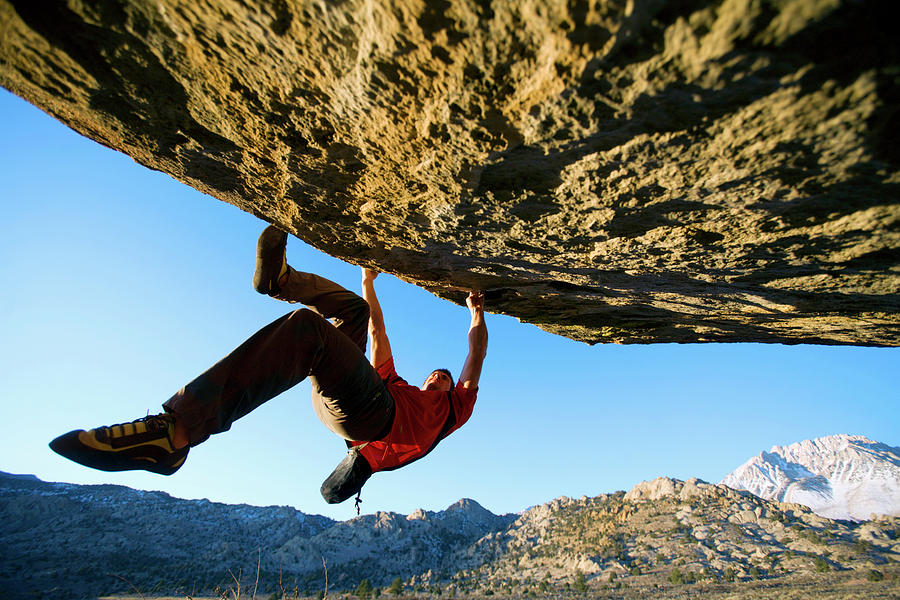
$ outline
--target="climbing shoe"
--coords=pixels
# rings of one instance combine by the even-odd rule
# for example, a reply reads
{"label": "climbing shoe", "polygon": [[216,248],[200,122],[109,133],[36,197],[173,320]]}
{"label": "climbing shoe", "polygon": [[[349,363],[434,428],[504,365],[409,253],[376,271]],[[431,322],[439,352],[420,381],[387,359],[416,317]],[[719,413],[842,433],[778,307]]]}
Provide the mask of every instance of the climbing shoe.
{"label": "climbing shoe", "polygon": [[358,448],[351,448],[346,456],[321,486],[321,494],[328,504],[340,503],[359,493],[365,483],[372,476],[372,470],[368,462],[359,452]]}
{"label": "climbing shoe", "polygon": [[186,460],[189,446],[179,449],[173,448],[174,419],[171,415],[164,413],[125,423],[85,430],[75,430],[58,437],[49,444],[51,449],[62,456],[85,466],[105,471],[144,470],[169,476],[177,471]]}
{"label": "climbing shoe", "polygon": [[287,270],[285,252],[287,240],[287,234],[271,224],[263,230],[258,239],[257,245],[256,266],[253,278],[253,288],[261,294],[274,295],[281,291],[277,281]]}

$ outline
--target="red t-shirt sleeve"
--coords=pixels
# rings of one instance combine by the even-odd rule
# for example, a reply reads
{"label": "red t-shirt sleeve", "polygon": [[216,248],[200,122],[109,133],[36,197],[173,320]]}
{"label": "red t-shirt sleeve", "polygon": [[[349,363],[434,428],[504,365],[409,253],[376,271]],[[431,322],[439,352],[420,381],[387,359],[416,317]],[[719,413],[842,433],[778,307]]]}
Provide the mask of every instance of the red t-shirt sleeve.
{"label": "red t-shirt sleeve", "polygon": [[451,400],[456,418],[456,424],[449,432],[453,432],[467,422],[473,412],[477,394],[477,389],[468,389],[460,382],[452,392],[451,396]]}
{"label": "red t-shirt sleeve", "polygon": [[376,368],[376,371],[381,378],[383,380],[388,384],[407,384],[407,382],[396,373],[393,356],[386,361]]}

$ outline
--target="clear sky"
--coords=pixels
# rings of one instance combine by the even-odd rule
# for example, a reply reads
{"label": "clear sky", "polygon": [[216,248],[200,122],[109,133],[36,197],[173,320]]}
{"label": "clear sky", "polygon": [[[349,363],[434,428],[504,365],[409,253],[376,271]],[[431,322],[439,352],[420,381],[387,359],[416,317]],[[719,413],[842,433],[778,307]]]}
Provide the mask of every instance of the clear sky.
{"label": "clear sky", "polygon": [[[293,308],[251,290],[256,238],[265,223],[77,134],[7,91],[0,89],[0,163],[2,218],[0,241],[0,391],[6,426],[0,440],[0,470],[73,483],[111,483],[222,502],[288,506],[342,520],[356,516],[352,501],[329,507],[319,495],[319,485],[344,455],[344,443],[321,425],[312,412],[308,382],[296,386],[192,451],[185,466],[170,478],[142,472],[106,473],[81,467],[50,452],[47,442],[65,431],[127,421],[161,410],[159,404],[259,328]],[[752,456],[771,447],[838,433],[860,434],[893,446],[900,445],[900,349],[745,344],[711,345],[588,346],[555,336],[511,318],[488,314],[490,342],[476,410],[470,421],[426,458],[398,471],[376,474],[363,489],[363,512],[441,510],[463,497],[472,498],[496,513],[518,511],[563,495],[577,497],[630,489],[634,484],[660,476],[716,482]],[[458,375],[466,352],[467,310],[386,275],[376,281],[399,374],[417,384],[435,367],[446,366]],[[359,268],[328,257],[291,236],[287,260],[298,269],[314,271],[358,291]]]}

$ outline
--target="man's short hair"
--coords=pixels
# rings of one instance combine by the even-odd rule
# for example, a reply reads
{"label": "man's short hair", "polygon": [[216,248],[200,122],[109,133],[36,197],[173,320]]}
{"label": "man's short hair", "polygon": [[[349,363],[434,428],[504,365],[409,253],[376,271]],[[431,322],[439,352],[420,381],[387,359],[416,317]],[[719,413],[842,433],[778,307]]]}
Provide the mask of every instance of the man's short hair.
{"label": "man's short hair", "polygon": [[455,386],[455,382],[453,377],[451,371],[445,368],[438,368],[431,372],[440,372],[444,373],[450,378],[451,382],[451,389]]}

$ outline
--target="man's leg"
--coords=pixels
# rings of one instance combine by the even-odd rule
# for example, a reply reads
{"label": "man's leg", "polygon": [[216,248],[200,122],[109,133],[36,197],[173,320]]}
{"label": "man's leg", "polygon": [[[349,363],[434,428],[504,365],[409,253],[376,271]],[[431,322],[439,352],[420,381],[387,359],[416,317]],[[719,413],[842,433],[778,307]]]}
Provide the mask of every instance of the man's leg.
{"label": "man's leg", "polygon": [[228,430],[232,422],[309,376],[313,379],[314,407],[321,420],[337,434],[351,440],[374,440],[388,429],[393,418],[393,402],[380,379],[365,358],[365,324],[368,319],[368,306],[361,298],[325,279],[287,269],[281,248],[281,268],[273,271],[285,284],[285,299],[289,301],[307,300],[322,313],[342,321],[339,330],[325,320],[322,314],[308,310],[295,311],[266,326],[223,359],[177,393],[164,405],[167,413],[123,424],[89,430],[72,431],[50,442],[53,451],[82,464],[104,470],[143,469],[165,474],[172,474],[184,463],[189,445],[197,445],[214,433]]}
{"label": "man's leg", "polygon": [[380,380],[357,345],[320,315],[308,309],[301,309],[283,316],[257,332],[237,348],[178,392],[163,405],[166,413],[123,424],[69,432],[51,442],[51,448],[59,454],[90,467],[110,471],[142,469],[164,474],[174,473],[183,463],[189,449],[176,441],[181,437],[193,447],[213,434],[228,430],[233,422],[309,376],[316,378],[319,386],[336,407],[353,399],[358,410],[345,420],[335,420],[332,429],[350,439],[375,439],[365,437],[382,430],[391,418],[393,405]]}
{"label": "man's leg", "polygon": [[[340,348],[340,344],[335,344],[336,352],[331,352],[326,363],[331,366],[311,375],[313,408],[320,420],[332,431],[348,440],[377,440],[388,432],[393,418],[393,402],[376,373],[364,356],[360,360],[359,353]],[[365,352],[369,312],[368,303],[358,295],[327,279],[312,273],[297,271],[287,264],[285,253],[287,235],[273,226],[269,226],[260,235],[257,246],[257,262],[253,280],[254,288],[277,299],[292,303],[301,302],[323,317],[332,320],[339,331],[358,347],[360,353]]]}
{"label": "man's leg", "polygon": [[219,362],[183,388],[164,404],[164,408],[174,415],[179,425],[187,430],[190,445],[198,445],[212,434],[227,431],[232,423],[267,401],[299,383],[308,376],[338,405],[343,399],[368,398],[369,402],[356,402],[363,407],[344,421],[338,421],[336,433],[356,439],[374,427],[383,427],[387,418],[380,399],[384,386],[367,362],[364,354],[355,344],[320,315],[307,308],[287,314],[260,330]]}
{"label": "man's leg", "polygon": [[327,279],[312,273],[300,272],[288,266],[287,272],[283,278],[280,293],[271,295],[274,298],[293,303],[302,303],[325,318],[333,321],[334,325],[358,347],[361,352],[365,352],[367,339],[367,330],[369,318],[369,307],[366,301],[358,295]]}
{"label": "man's leg", "polygon": [[[323,424],[338,435],[349,440],[371,440],[383,437],[393,418],[393,403],[380,378],[364,355],[369,315],[369,305],[358,295],[327,279],[311,273],[299,272],[289,267],[280,285],[281,291],[272,297],[289,302],[301,302],[323,317],[332,319],[337,329],[334,343],[330,344],[323,359],[326,368],[319,369],[310,375],[314,411]],[[346,342],[356,347],[347,347]]]}
{"label": "man's leg", "polygon": [[260,235],[257,244],[257,259],[252,285],[258,292],[289,303],[302,303],[327,319],[332,319],[335,325],[357,345],[365,353],[369,309],[368,304],[358,295],[327,279],[314,274],[295,270],[287,264],[285,253],[288,235],[271,224]]}

